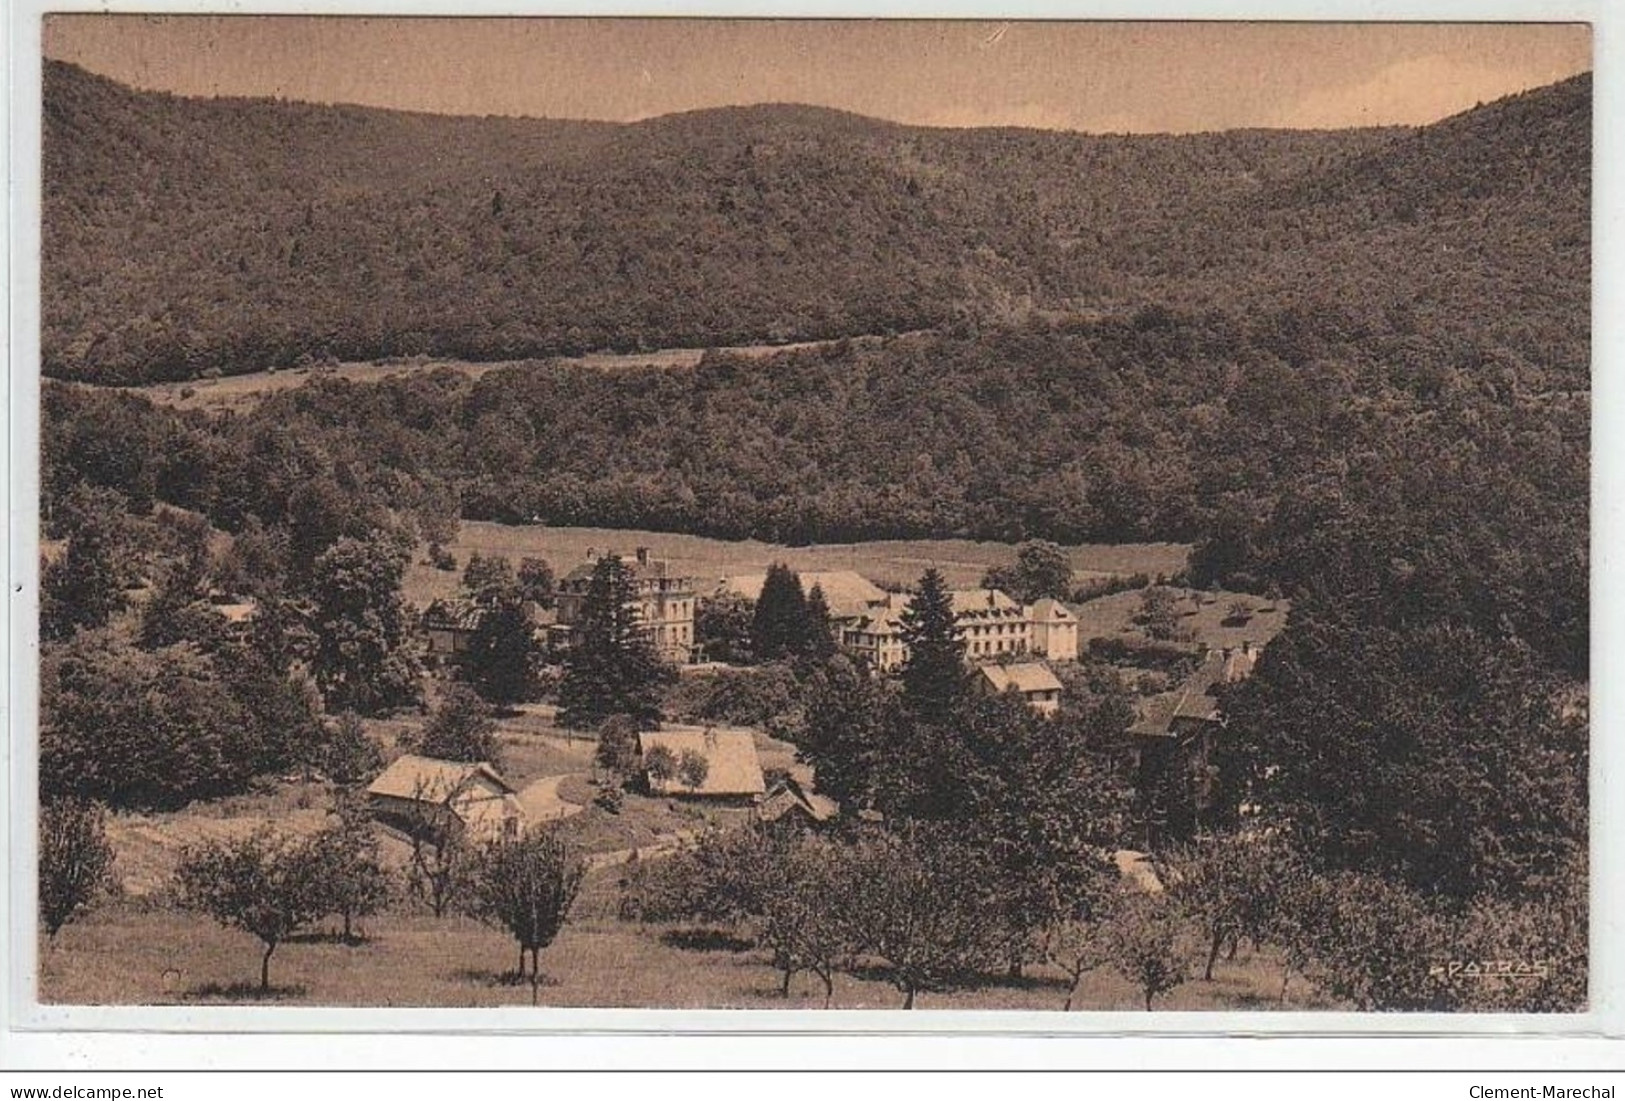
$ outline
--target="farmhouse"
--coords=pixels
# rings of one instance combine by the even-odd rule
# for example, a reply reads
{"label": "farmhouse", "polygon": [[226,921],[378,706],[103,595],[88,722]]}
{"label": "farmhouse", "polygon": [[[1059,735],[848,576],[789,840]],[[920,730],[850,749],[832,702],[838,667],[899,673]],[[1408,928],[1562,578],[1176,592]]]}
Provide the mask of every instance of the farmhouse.
{"label": "farmhouse", "polygon": [[[651,558],[648,547],[637,547],[632,559],[625,562],[635,586],[634,601],[639,620],[658,654],[667,661],[686,663],[692,659],[695,648],[694,623],[697,592],[694,579],[684,576],[667,561]],[[570,571],[559,584],[557,594],[558,627],[553,633],[554,641],[567,645],[571,627],[579,621],[594,569],[602,556],[589,549],[586,561]]]}
{"label": "farmhouse", "polygon": [[1044,597],[1026,609],[1026,617],[1031,625],[1033,653],[1057,661],[1075,661],[1079,652],[1079,625],[1077,617],[1062,601]]}
{"label": "farmhouse", "polygon": [[[753,732],[746,730],[708,728],[702,729],[672,729],[640,733],[639,748],[644,761],[649,789],[654,794],[753,803],[764,794],[766,787]],[[696,759],[704,763],[698,783],[689,782],[696,777],[685,769],[685,762]],[[668,769],[649,768],[651,754],[665,759]]]}
{"label": "farmhouse", "polygon": [[422,614],[421,625],[428,642],[430,655],[457,656],[465,652],[484,615],[484,609],[472,600],[460,598],[443,598],[432,601]]}
{"label": "farmhouse", "polygon": [[973,682],[978,691],[988,695],[998,695],[1010,690],[1018,692],[1033,711],[1049,716],[1059,710],[1062,684],[1044,664],[1035,662],[1026,662],[1007,665],[989,664],[980,667]]}
{"label": "farmhouse", "polygon": [[366,794],[375,817],[411,832],[430,826],[446,826],[473,840],[488,841],[517,836],[525,829],[525,813],[514,790],[489,763],[454,762],[408,754],[396,759],[369,786]]}

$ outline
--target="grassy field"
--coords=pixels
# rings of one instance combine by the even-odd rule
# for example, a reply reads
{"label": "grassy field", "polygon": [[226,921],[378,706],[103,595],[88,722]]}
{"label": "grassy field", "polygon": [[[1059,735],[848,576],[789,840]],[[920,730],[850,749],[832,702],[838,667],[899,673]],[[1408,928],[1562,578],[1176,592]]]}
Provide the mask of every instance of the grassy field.
{"label": "grassy field", "polygon": [[[492,370],[538,362],[533,360],[478,362],[426,357],[355,362],[318,367],[302,367],[180,382],[165,382],[130,388],[161,404],[190,409],[240,409],[250,406],[268,394],[294,388],[316,378],[338,378],[358,382],[374,382],[446,368],[475,379]],[[685,348],[633,353],[600,352],[548,361],[610,371],[646,366],[668,369],[693,367],[699,363],[707,349]],[[759,360],[783,352],[821,346],[825,341],[794,344],[733,346],[718,350]],[[857,341],[882,339],[859,337]]]}
{"label": "grassy field", "polygon": [[[814,978],[797,976],[788,998],[779,997],[778,978],[766,953],[756,948],[730,949],[727,939],[669,927],[628,924],[614,918],[615,871],[607,869],[591,874],[566,929],[541,955],[541,1003],[548,1006],[791,1009],[822,1008],[824,990]],[[279,947],[271,963],[272,1005],[483,1007],[529,1005],[530,991],[507,977],[516,965],[517,947],[507,936],[461,917],[434,918],[425,912],[388,913],[362,923],[366,941],[347,946],[323,930]],[[61,932],[54,947],[40,940],[40,997],[43,1002],[71,1004],[260,1004],[256,990],[260,947],[253,938],[191,914],[128,901],[103,905]],[[1270,954],[1243,951],[1235,961],[1220,961],[1213,982],[1189,981],[1155,1004],[1159,1010],[1280,1009],[1280,965]],[[919,1009],[1010,1009],[1059,1011],[1067,994],[1061,974],[1036,967],[1020,980],[991,978],[980,988],[919,996]],[[873,971],[836,976],[832,1009],[899,1009],[902,997]],[[1140,1010],[1139,995],[1124,979],[1105,970],[1084,976],[1076,1009]],[[1327,1002],[1295,979],[1287,1009],[1328,1008]],[[1190,946],[1194,974],[1199,975],[1196,946]]]}
{"label": "grassy field", "polygon": [[[1279,633],[1285,624],[1289,608],[1286,600],[1273,601],[1253,595],[1224,591],[1214,592],[1175,588],[1178,600],[1179,629],[1189,633],[1189,641],[1215,648],[1238,647],[1245,641],[1261,647]],[[1142,607],[1142,591],[1131,590],[1102,597],[1074,606],[1079,618],[1079,637],[1082,642],[1097,638],[1144,637],[1135,619]],[[1245,605],[1250,613],[1245,623],[1226,624],[1232,606],[1238,603]]]}
{"label": "grassy field", "polygon": [[[648,546],[655,557],[664,558],[699,581],[703,592],[725,576],[764,572],[771,563],[781,560],[799,571],[853,570],[881,585],[912,585],[927,567],[938,567],[953,587],[975,587],[990,566],[1012,564],[1016,548],[1008,544],[962,540],[881,541],[790,547],[750,540],[728,541],[696,536],[629,530],[464,522],[450,549],[458,560],[458,571],[440,571],[419,560],[409,568],[404,587],[406,597],[421,608],[434,598],[456,595],[462,568],[471,553],[506,556],[516,563],[525,556],[542,557],[560,576],[587,559],[588,551],[612,550],[630,556],[637,546]],[[1109,575],[1173,575],[1184,568],[1190,547],[1182,543],[1082,545],[1068,549],[1078,580]]]}

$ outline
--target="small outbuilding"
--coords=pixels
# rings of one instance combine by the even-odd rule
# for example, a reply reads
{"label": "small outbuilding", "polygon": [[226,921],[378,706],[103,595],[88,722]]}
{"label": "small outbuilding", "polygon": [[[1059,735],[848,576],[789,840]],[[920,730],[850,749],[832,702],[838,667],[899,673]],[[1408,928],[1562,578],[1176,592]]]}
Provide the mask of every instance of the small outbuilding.
{"label": "small outbuilding", "polygon": [[1044,665],[1035,661],[1005,665],[991,664],[979,666],[974,684],[985,694],[998,695],[1010,690],[1018,692],[1030,708],[1041,714],[1052,715],[1059,710],[1062,685],[1058,678]]}
{"label": "small outbuilding", "polygon": [[807,790],[792,777],[787,777],[775,785],[756,808],[757,820],[768,826],[809,829],[820,827],[834,820],[840,807],[835,800]]}
{"label": "small outbuilding", "polygon": [[408,754],[395,759],[369,786],[366,793],[374,816],[409,832],[448,826],[468,839],[485,842],[517,836],[524,832],[527,817],[515,791],[489,763],[448,761]]}

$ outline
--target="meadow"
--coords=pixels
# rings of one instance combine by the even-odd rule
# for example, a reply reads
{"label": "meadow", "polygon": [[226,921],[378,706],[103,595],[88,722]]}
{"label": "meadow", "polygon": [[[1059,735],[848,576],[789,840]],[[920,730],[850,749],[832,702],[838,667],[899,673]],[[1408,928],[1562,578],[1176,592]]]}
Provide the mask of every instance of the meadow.
{"label": "meadow", "polygon": [[[517,947],[505,934],[460,916],[433,917],[426,910],[404,908],[360,922],[361,943],[345,944],[329,929],[317,929],[279,947],[271,963],[272,995],[262,1001],[256,991],[260,945],[251,937],[153,901],[127,899],[104,904],[61,932],[54,946],[40,938],[39,998],[46,1003],[134,1005],[263,1004],[267,1005],[491,1007],[530,1005],[530,988],[512,981]],[[823,986],[812,976],[796,976],[784,998],[768,954],[720,930],[626,923],[615,916],[618,869],[612,866],[590,872],[567,926],[541,957],[540,1005],[557,1007],[613,1007],[774,1010],[823,1008]],[[1281,1002],[1281,966],[1274,952],[1243,946],[1234,961],[1219,960],[1212,982],[1200,980],[1200,946],[1188,945],[1194,978],[1155,1003],[1158,1011],[1330,1009],[1332,1004],[1297,977]],[[1022,978],[988,977],[976,988],[920,995],[918,1008],[1060,1011],[1068,994],[1065,977],[1046,966],[1033,966]],[[831,1009],[897,1009],[902,997],[874,970],[836,975]],[[1074,1010],[1141,1010],[1139,992],[1109,968],[1084,975]]]}
{"label": "meadow", "polygon": [[[927,567],[937,567],[952,587],[975,587],[989,567],[1014,563],[1016,548],[1010,544],[964,540],[899,540],[795,547],[752,540],[730,541],[691,535],[621,529],[511,525],[471,521],[461,523],[457,539],[447,546],[458,562],[457,570],[442,572],[420,558],[409,567],[403,588],[405,598],[422,608],[433,599],[457,595],[462,569],[471,554],[506,556],[516,564],[525,556],[543,557],[560,577],[588,559],[588,552],[614,551],[630,558],[636,547],[648,546],[653,557],[670,560],[681,573],[696,578],[703,593],[729,575],[763,573],[773,562],[784,562],[799,572],[852,570],[883,586],[912,586]],[[1185,569],[1190,547],[1176,542],[1137,544],[1090,544],[1067,548],[1077,581],[1138,574],[1172,576]]]}

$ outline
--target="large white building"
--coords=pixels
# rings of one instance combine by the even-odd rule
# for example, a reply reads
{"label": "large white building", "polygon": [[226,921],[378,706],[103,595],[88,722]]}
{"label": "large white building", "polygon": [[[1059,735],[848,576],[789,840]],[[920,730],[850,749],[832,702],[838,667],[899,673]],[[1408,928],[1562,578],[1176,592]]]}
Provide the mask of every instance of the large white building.
{"label": "large white building", "polygon": [[[694,624],[697,596],[694,578],[684,575],[665,560],[651,558],[648,547],[637,547],[633,557],[622,560],[634,583],[634,601],[639,621],[658,654],[666,660],[685,664],[692,659],[695,648]],[[567,646],[571,629],[579,620],[597,563],[604,556],[589,551],[587,561],[572,569],[559,584],[556,596],[559,640]]]}
{"label": "large white building", "polygon": [[1061,602],[1052,598],[1043,598],[1028,607],[1026,613],[1032,629],[1031,647],[1034,654],[1046,657],[1054,661],[1076,661],[1079,654],[1079,622],[1077,616]]}
{"label": "large white building", "polygon": [[[1044,600],[1025,608],[1001,591],[981,588],[952,591],[952,603],[967,662],[977,664],[1039,654],[1057,662],[1078,659],[1078,620],[1060,601]],[[902,617],[910,597],[892,593],[882,601],[872,603],[857,614],[837,619],[837,631],[843,649],[866,660],[876,671],[889,672],[906,664],[909,649],[904,641]]]}

